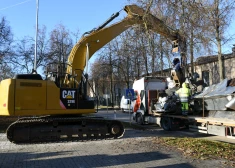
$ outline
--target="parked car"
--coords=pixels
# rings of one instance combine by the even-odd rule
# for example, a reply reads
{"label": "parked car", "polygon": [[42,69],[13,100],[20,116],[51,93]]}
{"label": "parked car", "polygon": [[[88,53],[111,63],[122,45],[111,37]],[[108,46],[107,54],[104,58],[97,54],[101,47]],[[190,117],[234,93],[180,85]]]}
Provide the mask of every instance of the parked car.
{"label": "parked car", "polygon": [[129,109],[131,113],[133,111],[132,108],[133,110],[132,105],[130,99],[126,99],[125,96],[122,96],[120,104],[120,109],[121,107],[122,112],[129,112]]}

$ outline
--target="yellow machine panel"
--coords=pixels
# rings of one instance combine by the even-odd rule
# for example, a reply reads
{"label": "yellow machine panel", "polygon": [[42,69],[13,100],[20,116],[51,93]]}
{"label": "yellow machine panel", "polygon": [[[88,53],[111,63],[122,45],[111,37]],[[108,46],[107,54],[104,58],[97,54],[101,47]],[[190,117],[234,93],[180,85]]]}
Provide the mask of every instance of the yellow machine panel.
{"label": "yellow machine panel", "polygon": [[15,80],[13,79],[6,79],[2,81],[1,80],[0,87],[0,115],[3,116],[10,116],[14,115],[14,102]]}
{"label": "yellow machine panel", "polygon": [[16,79],[15,92],[15,110],[35,110],[33,109],[41,110],[45,110],[46,108],[46,82],[48,81],[38,80],[28,80],[18,79],[17,81]]}
{"label": "yellow machine panel", "polygon": [[55,83],[51,81],[47,81],[47,107],[48,110],[60,110],[63,108],[60,105],[60,88],[57,87]]}

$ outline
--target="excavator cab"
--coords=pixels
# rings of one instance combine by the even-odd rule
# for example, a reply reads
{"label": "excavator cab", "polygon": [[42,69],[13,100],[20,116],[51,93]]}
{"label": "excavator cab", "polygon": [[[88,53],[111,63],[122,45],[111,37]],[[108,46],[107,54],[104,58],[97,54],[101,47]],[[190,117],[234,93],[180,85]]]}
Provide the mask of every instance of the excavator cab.
{"label": "excavator cab", "polygon": [[[89,100],[89,98],[87,95],[87,86],[89,85],[88,80],[88,75],[84,75],[82,72],[82,77],[80,81],[76,81],[76,75],[72,75],[68,73],[65,73],[65,68],[66,70],[67,66],[71,66],[71,65],[64,63],[49,63],[47,67],[46,76],[46,80],[53,81],[60,90],[60,99],[62,107],[62,108],[67,109],[94,109],[94,102],[93,100]],[[66,81],[70,81],[67,84]]]}
{"label": "excavator cab", "polygon": [[[71,66],[71,65],[64,63],[56,63],[52,62],[47,65],[46,74],[46,80],[54,81],[57,86],[61,88],[62,87],[66,87],[75,88],[76,86],[75,87],[75,82],[70,85],[71,86],[66,85],[66,83],[64,83],[65,79],[71,80],[71,77],[72,78],[74,79],[74,76],[70,75],[72,74],[66,73],[66,70],[67,66]],[[72,80],[73,81],[75,81],[76,80]]]}

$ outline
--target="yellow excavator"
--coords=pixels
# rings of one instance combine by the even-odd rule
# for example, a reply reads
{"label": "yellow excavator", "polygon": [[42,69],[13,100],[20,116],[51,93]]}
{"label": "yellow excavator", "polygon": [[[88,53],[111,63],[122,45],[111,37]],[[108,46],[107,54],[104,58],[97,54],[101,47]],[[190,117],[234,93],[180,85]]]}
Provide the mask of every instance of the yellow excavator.
{"label": "yellow excavator", "polygon": [[9,141],[16,143],[29,143],[42,142],[65,141],[74,141],[98,139],[119,138],[123,136],[125,130],[120,121],[114,120],[108,120],[101,118],[93,117],[87,114],[95,113],[94,100],[89,100],[87,95],[88,75],[83,73],[88,61],[94,53],[131,26],[137,24],[148,28],[155,32],[168,38],[172,41],[180,41],[178,32],[174,31],[164,24],[164,22],[135,5],[124,6],[127,16],[121,21],[106,27],[119,13],[113,14],[104,24],[93,30],[84,34],[84,35],[73,48],[68,58],[68,64],[59,64],[56,70],[48,70],[46,79],[42,79],[41,75],[37,74],[18,74],[12,79],[6,79],[1,81],[0,86],[0,116],[19,116],[18,120],[10,125],[7,129],[7,137]]}

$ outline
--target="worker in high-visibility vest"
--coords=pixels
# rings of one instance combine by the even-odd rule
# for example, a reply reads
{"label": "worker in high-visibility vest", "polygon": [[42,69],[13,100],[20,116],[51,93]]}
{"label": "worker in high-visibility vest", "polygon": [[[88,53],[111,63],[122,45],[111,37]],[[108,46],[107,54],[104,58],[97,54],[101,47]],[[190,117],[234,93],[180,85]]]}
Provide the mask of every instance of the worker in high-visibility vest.
{"label": "worker in high-visibility vest", "polygon": [[184,83],[182,84],[182,88],[180,88],[180,89],[176,91],[176,95],[177,93],[179,97],[181,102],[181,107],[182,113],[183,115],[187,115],[188,114],[189,106],[189,98],[191,95],[191,90],[188,88],[186,83]]}

